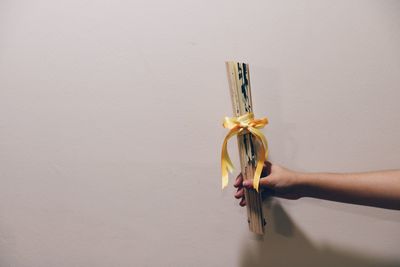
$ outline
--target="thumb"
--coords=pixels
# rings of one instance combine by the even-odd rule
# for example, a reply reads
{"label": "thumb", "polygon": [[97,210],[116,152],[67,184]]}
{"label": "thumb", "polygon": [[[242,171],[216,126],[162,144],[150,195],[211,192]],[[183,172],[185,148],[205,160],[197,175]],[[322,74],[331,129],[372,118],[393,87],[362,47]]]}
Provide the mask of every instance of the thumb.
{"label": "thumb", "polygon": [[[247,179],[245,180],[244,180],[242,184],[243,184],[244,187],[249,189],[254,188],[253,185],[253,181],[255,180],[251,179]],[[267,183],[267,179],[265,178],[261,178],[259,184],[260,187],[264,187],[268,186]]]}
{"label": "thumb", "polygon": [[252,179],[247,179],[243,181],[243,186],[248,189],[254,188],[253,183],[254,180]]}

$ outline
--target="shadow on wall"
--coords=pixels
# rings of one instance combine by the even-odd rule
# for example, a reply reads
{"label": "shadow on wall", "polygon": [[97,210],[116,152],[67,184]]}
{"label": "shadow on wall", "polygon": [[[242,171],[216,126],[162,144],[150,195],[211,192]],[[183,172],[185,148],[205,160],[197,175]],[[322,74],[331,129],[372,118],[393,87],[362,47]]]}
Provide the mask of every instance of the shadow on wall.
{"label": "shadow on wall", "polygon": [[277,201],[268,201],[264,207],[264,213],[267,218],[271,218],[267,224],[267,231],[264,238],[256,238],[256,240],[249,240],[244,244],[240,258],[240,266],[247,267],[272,266],[276,267],[283,266],[293,266],[300,267],[304,266],[311,267],[315,266],[334,267],[342,266],[361,267],[370,267],[374,266],[385,267],[400,266],[400,262],[389,262],[363,255],[338,250],[333,248],[319,247],[313,245],[296,225]]}

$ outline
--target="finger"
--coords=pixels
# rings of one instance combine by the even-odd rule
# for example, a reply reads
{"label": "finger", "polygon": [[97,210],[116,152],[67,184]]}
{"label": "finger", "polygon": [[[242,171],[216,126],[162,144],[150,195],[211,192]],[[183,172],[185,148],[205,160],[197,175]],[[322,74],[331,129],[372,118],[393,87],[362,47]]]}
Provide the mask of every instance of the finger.
{"label": "finger", "polygon": [[243,197],[241,201],[240,201],[239,205],[243,207],[246,206],[246,201]]}
{"label": "finger", "polygon": [[234,182],[234,187],[238,188],[239,186],[240,188],[243,181],[243,177],[241,173],[237,176],[235,183]]}
{"label": "finger", "polygon": [[244,195],[244,188],[242,187],[243,188],[239,188],[235,194],[234,197],[238,199],[243,197]]}

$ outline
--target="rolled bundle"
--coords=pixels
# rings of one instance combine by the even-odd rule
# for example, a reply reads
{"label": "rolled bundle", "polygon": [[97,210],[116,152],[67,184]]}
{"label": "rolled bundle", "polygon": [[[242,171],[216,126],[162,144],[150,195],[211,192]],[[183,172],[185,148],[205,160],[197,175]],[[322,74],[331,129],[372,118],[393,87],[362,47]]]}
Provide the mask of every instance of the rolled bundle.
{"label": "rolled bundle", "polygon": [[[224,142],[221,160],[222,165],[223,187],[227,185],[227,170],[232,170],[232,165],[226,151],[226,142],[233,134],[237,134],[237,138],[243,179],[254,179],[255,183],[255,188],[258,188],[258,180],[260,176],[263,164],[267,157],[268,150],[265,137],[258,129],[263,127],[268,122],[266,118],[261,120],[254,120],[251,92],[249,69],[249,64],[230,61],[226,63],[226,67],[229,85],[234,117],[225,119],[224,127],[232,129],[231,130]],[[260,235],[264,234],[264,229],[265,221],[262,210],[262,201],[261,196],[257,189],[244,189],[245,193],[249,230]]]}

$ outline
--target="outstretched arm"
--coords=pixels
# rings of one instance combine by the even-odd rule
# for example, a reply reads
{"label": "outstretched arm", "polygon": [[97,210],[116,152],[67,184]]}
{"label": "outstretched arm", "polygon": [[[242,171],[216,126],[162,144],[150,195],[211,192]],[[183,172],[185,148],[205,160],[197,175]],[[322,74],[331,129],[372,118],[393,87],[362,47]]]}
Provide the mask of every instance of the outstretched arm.
{"label": "outstretched arm", "polygon": [[[394,170],[354,173],[309,173],[292,171],[277,165],[266,162],[263,172],[263,176],[267,176],[260,179],[260,187],[268,194],[289,199],[296,199],[302,197],[310,197],[335,201],[400,210],[400,170]],[[252,180],[247,180],[243,182],[243,177],[239,175],[234,185],[238,190],[235,195],[236,198],[242,198],[240,205],[244,206],[246,203],[244,197],[243,187],[252,188]]]}

